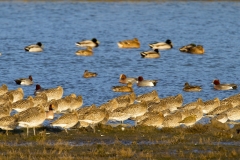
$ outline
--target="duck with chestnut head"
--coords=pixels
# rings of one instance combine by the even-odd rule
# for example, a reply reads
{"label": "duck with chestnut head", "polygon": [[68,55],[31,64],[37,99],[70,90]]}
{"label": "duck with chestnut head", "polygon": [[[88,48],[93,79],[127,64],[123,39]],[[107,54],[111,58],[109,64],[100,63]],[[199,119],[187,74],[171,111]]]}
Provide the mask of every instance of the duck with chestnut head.
{"label": "duck with chestnut head", "polygon": [[156,86],[156,85],[158,81],[156,80],[146,80],[142,78],[144,77],[140,76],[139,75],[138,80],[137,86],[143,87],[152,86]]}
{"label": "duck with chestnut head", "polygon": [[229,83],[221,84],[219,79],[215,79],[214,81],[213,79],[214,89],[219,90],[228,90],[237,89],[237,85],[232,83],[231,84]]}

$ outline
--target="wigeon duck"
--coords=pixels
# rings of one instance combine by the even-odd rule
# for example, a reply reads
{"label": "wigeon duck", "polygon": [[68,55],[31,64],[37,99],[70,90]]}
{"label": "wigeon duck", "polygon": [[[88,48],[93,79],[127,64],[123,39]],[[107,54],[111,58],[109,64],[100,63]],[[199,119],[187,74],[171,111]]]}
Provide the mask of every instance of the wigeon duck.
{"label": "wigeon duck", "polygon": [[23,49],[25,49],[25,51],[32,52],[42,52],[43,50],[43,46],[41,42],[36,42],[38,43],[27,46]]}
{"label": "wigeon duck", "polygon": [[143,59],[144,58],[159,58],[160,56],[160,51],[159,53],[158,49],[153,49],[155,50],[145,51],[140,53]]}
{"label": "wigeon duck", "polygon": [[113,86],[112,89],[114,92],[133,92],[132,83],[130,82],[128,82],[126,86]]}
{"label": "wigeon duck", "polygon": [[138,39],[136,38],[132,38],[134,39],[120,41],[117,43],[119,48],[140,48],[140,43]]}
{"label": "wigeon duck", "polygon": [[93,55],[93,51],[92,47],[88,47],[84,50],[80,50],[76,51],[76,53],[75,54],[79,56],[92,56]]}
{"label": "wigeon duck", "polygon": [[36,84],[36,88],[34,92],[34,95],[36,95],[46,90],[47,89],[42,88],[40,84]]}
{"label": "wigeon duck", "polygon": [[156,86],[156,85],[158,81],[156,80],[144,80],[142,76],[140,76],[139,75],[138,80],[137,86],[141,87],[150,86]]}
{"label": "wigeon duck", "polygon": [[87,70],[85,70],[83,76],[85,78],[90,78],[98,76],[96,75],[98,74],[94,72],[90,72]]}
{"label": "wigeon duck", "polygon": [[172,42],[170,42],[172,41],[168,39],[164,42],[158,42],[149,44],[149,45],[153,50],[156,49],[164,50],[167,49],[171,49],[173,46]]}
{"label": "wigeon duck", "polygon": [[76,42],[76,46],[81,47],[90,47],[95,48],[93,47],[98,47],[100,43],[96,38],[91,39],[93,40],[85,40],[78,42]]}
{"label": "wigeon duck", "polygon": [[185,52],[193,54],[204,54],[205,51],[202,45],[189,44],[189,45],[181,47],[179,50],[183,52]]}
{"label": "wigeon duck", "polygon": [[127,84],[129,82],[134,83],[132,84],[137,83],[137,78],[133,77],[128,77],[124,74],[121,74],[119,78],[119,82],[125,84]]}
{"label": "wigeon duck", "polygon": [[235,84],[220,84],[220,80],[216,79],[213,81],[214,87],[216,90],[226,90],[237,89],[237,85]]}
{"label": "wigeon duck", "polygon": [[13,80],[16,82],[16,84],[21,85],[32,85],[33,83],[33,79],[31,75],[30,74],[28,78],[21,78]]}
{"label": "wigeon duck", "polygon": [[183,90],[187,92],[198,92],[202,90],[203,89],[199,86],[194,86],[190,85],[187,81],[184,86]]}

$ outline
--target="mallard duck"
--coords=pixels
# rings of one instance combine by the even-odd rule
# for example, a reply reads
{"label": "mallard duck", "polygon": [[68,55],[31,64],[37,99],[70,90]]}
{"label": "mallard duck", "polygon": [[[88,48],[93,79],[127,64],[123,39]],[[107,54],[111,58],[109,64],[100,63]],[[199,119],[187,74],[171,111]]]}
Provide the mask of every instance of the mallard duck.
{"label": "mallard duck", "polygon": [[119,48],[140,48],[140,43],[138,39],[136,38],[134,38],[132,39],[120,41],[117,43]]}
{"label": "mallard duck", "polygon": [[119,82],[124,84],[128,84],[126,83],[131,82],[132,84],[137,83],[137,78],[133,77],[128,77],[124,74],[121,74],[119,78]]}
{"label": "mallard duck", "polygon": [[196,44],[192,43],[190,44],[189,44],[185,46],[183,46],[180,48],[178,49],[182,52],[188,52],[189,48],[194,47],[196,47]]}
{"label": "mallard duck", "polygon": [[16,84],[21,85],[32,85],[33,83],[33,79],[31,75],[30,74],[28,78],[21,78],[13,80],[16,82]]}
{"label": "mallard duck", "polygon": [[93,55],[93,51],[92,47],[88,47],[84,50],[78,50],[75,54],[79,56],[92,56]]}
{"label": "mallard duck", "polygon": [[156,49],[152,50],[143,52],[140,53],[143,59],[144,58],[159,58],[160,57],[160,53],[158,49]]}
{"label": "mallard duck", "polygon": [[220,80],[216,79],[214,81],[213,79],[214,88],[217,90],[226,90],[237,89],[237,85],[235,84],[222,84],[221,85]]}
{"label": "mallard duck", "polygon": [[171,49],[173,46],[172,42],[170,42],[172,41],[168,39],[164,42],[158,42],[150,44],[148,45],[153,49],[161,49],[159,50]]}
{"label": "mallard duck", "polygon": [[133,92],[132,83],[130,82],[128,82],[126,86],[113,86],[112,89],[114,92]]}
{"label": "mallard duck", "polygon": [[138,79],[137,87],[138,86],[142,87],[147,86],[156,86],[157,82],[157,80],[144,80],[142,76],[139,76]]}
{"label": "mallard duck", "polygon": [[96,38],[91,39],[93,40],[85,40],[78,42],[74,43],[77,45],[75,46],[82,47],[93,47],[91,48],[96,47],[98,47],[100,43]]}
{"label": "mallard duck", "polygon": [[184,86],[183,90],[187,92],[198,92],[202,90],[203,89],[199,86],[193,86],[188,84],[190,83],[186,82]]}
{"label": "mallard duck", "polygon": [[98,76],[96,75],[98,74],[94,72],[90,72],[87,70],[85,70],[83,76],[85,78],[90,78]]}
{"label": "mallard duck", "polygon": [[182,52],[185,52],[193,54],[204,54],[205,51],[202,45],[189,44],[189,45],[181,47],[179,50]]}
{"label": "mallard duck", "polygon": [[32,52],[42,52],[43,50],[43,46],[41,42],[36,42],[38,43],[27,46],[23,49],[25,49],[25,51]]}

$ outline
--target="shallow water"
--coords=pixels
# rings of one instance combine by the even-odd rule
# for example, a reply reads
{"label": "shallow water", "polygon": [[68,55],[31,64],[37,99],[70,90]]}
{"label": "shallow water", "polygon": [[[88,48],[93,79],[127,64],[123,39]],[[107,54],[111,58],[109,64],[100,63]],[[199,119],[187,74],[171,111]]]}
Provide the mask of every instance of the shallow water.
{"label": "shallow water", "polygon": [[[0,2],[1,13],[0,18],[0,42],[0,53],[0,71],[1,77],[0,84],[6,83],[10,89],[23,88],[26,97],[33,94],[36,83],[45,88],[51,88],[61,85],[64,89],[64,96],[74,93],[83,96],[84,106],[94,104],[99,105],[123,93],[116,93],[111,90],[112,86],[119,85],[118,80],[120,74],[124,73],[128,76],[142,76],[146,79],[155,79],[159,80],[156,87],[141,88],[133,86],[137,95],[145,93],[156,89],[160,97],[172,96],[182,93],[184,98],[184,103],[195,101],[199,97],[205,101],[216,97],[223,98],[239,93],[239,89],[230,91],[217,91],[213,89],[212,83],[213,79],[218,78],[223,82],[240,84],[239,79],[240,68],[239,64],[240,40],[240,2],[225,2],[217,1],[213,2],[189,1],[159,1],[134,3],[128,2],[113,3],[109,2],[96,2],[92,3],[68,1],[48,2]],[[164,41],[169,38],[174,44],[174,49],[161,51],[161,57],[157,59],[144,59],[140,57],[140,52],[149,50],[148,44],[157,41]],[[94,56],[90,57],[75,56],[75,52],[81,48],[75,47],[75,42],[85,39],[91,39],[95,37],[100,41],[100,46],[94,49]],[[194,55],[182,53],[178,50],[180,47],[190,43],[202,44],[207,52],[203,55]],[[116,42],[126,39],[131,39],[136,37],[141,41],[141,49],[119,49]],[[26,53],[23,48],[39,41],[44,44],[44,53]],[[35,84],[31,86],[19,86],[15,84],[14,79],[27,76],[32,74]],[[202,85],[203,91],[196,93],[189,93],[181,91],[185,82],[196,85]],[[97,78],[85,79],[82,76],[85,69],[98,73]]]}

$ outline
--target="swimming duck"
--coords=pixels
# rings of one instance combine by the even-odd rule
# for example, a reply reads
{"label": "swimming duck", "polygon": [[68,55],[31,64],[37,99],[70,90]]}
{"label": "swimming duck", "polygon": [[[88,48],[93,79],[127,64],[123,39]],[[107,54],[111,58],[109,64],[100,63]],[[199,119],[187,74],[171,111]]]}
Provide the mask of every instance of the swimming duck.
{"label": "swimming duck", "polygon": [[75,46],[82,47],[93,47],[91,48],[96,47],[98,47],[100,43],[96,38],[91,39],[93,40],[85,40],[78,42],[74,43],[77,45]]}
{"label": "swimming duck", "polygon": [[181,47],[179,50],[183,52],[185,52],[193,54],[204,54],[205,51],[202,45],[189,44],[189,45]]}
{"label": "swimming duck", "polygon": [[216,79],[213,81],[214,87],[216,90],[226,90],[237,89],[237,85],[235,84],[220,84],[220,80]]}
{"label": "swimming duck", "polygon": [[30,74],[28,78],[21,78],[13,80],[16,82],[16,84],[21,85],[32,85],[33,84],[33,80],[31,75]]}
{"label": "swimming duck", "polygon": [[23,49],[25,49],[25,51],[32,52],[42,52],[43,50],[43,46],[41,42],[36,42],[38,43],[27,46]]}
{"label": "swimming duck", "polygon": [[142,87],[147,86],[156,86],[157,82],[157,80],[144,80],[142,76],[139,76],[138,79],[137,87],[138,86]]}
{"label": "swimming duck", "polygon": [[126,83],[131,82],[132,84],[137,83],[137,78],[133,77],[128,77],[124,74],[121,74],[119,78],[119,82],[124,84],[128,84]]}
{"label": "swimming duck", "polygon": [[112,89],[114,92],[133,92],[132,83],[130,82],[128,82],[126,86],[113,86]]}
{"label": "swimming duck", "polygon": [[190,44],[189,44],[185,46],[183,46],[180,48],[178,49],[182,52],[186,52],[190,49],[188,48],[195,47],[196,47],[196,44],[192,43]]}
{"label": "swimming duck", "polygon": [[47,89],[42,88],[40,84],[36,84],[36,88],[34,92],[34,95],[36,95],[46,90]]}
{"label": "swimming duck", "polygon": [[96,75],[98,74],[94,72],[90,72],[87,70],[85,70],[83,76],[85,78],[90,78],[98,76]]}
{"label": "swimming duck", "polygon": [[159,58],[160,57],[160,53],[158,49],[156,49],[152,50],[143,52],[140,53],[143,59],[144,58]]}
{"label": "swimming duck", "polygon": [[84,50],[78,50],[75,54],[79,56],[92,56],[93,55],[93,51],[92,47],[88,47]]}
{"label": "swimming duck", "polygon": [[172,42],[170,42],[172,41],[168,39],[164,42],[158,42],[150,44],[148,45],[153,49],[161,49],[159,50],[171,49],[173,46]]}
{"label": "swimming duck", "polygon": [[140,43],[138,39],[136,38],[134,38],[132,39],[120,41],[117,43],[119,48],[140,48]]}
{"label": "swimming duck", "polygon": [[187,92],[198,92],[202,90],[203,89],[199,86],[193,86],[188,84],[190,83],[186,82],[184,86],[183,90]]}

